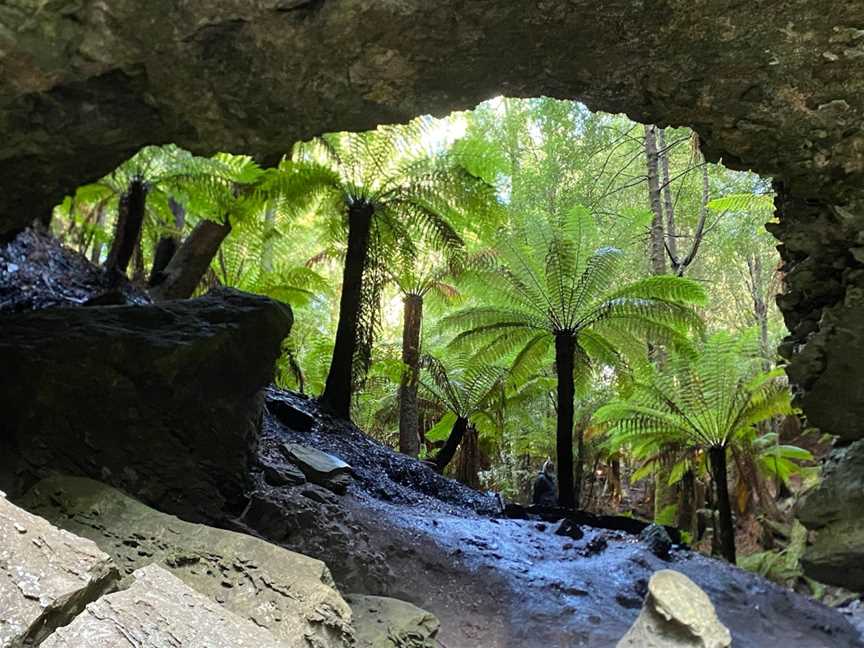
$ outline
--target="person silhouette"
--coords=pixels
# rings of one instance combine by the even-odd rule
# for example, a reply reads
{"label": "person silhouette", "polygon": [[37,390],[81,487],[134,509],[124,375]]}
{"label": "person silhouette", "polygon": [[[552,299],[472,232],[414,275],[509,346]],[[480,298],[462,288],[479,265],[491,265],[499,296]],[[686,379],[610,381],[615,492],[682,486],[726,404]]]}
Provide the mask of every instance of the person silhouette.
{"label": "person silhouette", "polygon": [[533,489],[532,500],[533,505],[547,507],[556,507],[558,503],[557,500],[557,485],[555,475],[555,468],[554,464],[551,460],[547,459],[544,464],[534,483]]}

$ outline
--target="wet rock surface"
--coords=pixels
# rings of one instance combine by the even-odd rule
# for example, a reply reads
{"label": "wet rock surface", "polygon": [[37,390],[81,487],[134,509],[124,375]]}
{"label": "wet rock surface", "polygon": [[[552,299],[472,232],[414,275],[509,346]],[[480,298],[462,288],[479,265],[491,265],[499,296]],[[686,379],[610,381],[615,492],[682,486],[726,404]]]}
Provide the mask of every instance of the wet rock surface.
{"label": "wet rock surface", "polygon": [[242,508],[263,409],[262,387],[269,382],[281,342],[292,324],[290,309],[268,299],[225,290],[197,299],[150,305],[49,309],[1,316],[0,349],[0,487],[12,494],[19,493],[51,470],[92,477],[124,489],[157,508],[197,521],[214,521]]}
{"label": "wet rock surface", "polygon": [[[294,431],[268,415],[259,451],[266,461],[280,461],[279,445],[287,441],[315,447],[352,465],[355,477],[347,493],[322,504],[302,495],[302,486],[274,488],[260,480],[244,520],[254,531],[287,547],[325,560],[343,591],[394,597],[427,610],[442,621],[437,639],[448,648],[543,647],[558,645],[614,647],[637,619],[653,573],[670,567],[687,575],[711,598],[720,620],[731,631],[735,646],[791,646],[806,648],[861,648],[858,634],[842,614],[722,562],[673,547],[665,561],[657,557],[632,533],[581,525],[582,538],[555,535],[553,524],[529,519],[496,518],[497,500],[436,475],[420,464],[376,443],[348,424],[319,415],[314,401],[283,393],[317,421],[308,432]],[[443,498],[433,496],[438,483]]]}
{"label": "wet rock surface", "polygon": [[67,626],[59,629],[41,645],[45,648],[114,648],[131,645],[137,648],[193,647],[204,646],[211,648],[282,648],[284,644],[275,639],[268,631],[234,615],[221,606],[186,585],[161,567],[151,565],[133,572],[131,585],[125,590],[105,596],[90,605]]}
{"label": "wet rock surface", "polygon": [[100,301],[109,301],[116,304],[129,303],[149,303],[150,299],[145,292],[125,281],[112,281],[102,269],[93,265],[83,256],[60,245],[54,237],[29,228],[7,244],[0,246],[0,313],[35,310],[53,307],[88,306]]}
{"label": "wet rock surface", "polygon": [[19,501],[21,505],[80,537],[90,539],[106,552],[124,572],[126,585],[135,570],[155,562],[193,589],[220,604],[235,615],[271,632],[285,647],[308,648],[342,648],[350,646],[353,634],[350,609],[339,593],[325,564],[247,535],[186,522],[154,510],[112,488],[89,479],[60,476],[41,481]]}
{"label": "wet rock surface", "polygon": [[728,629],[720,623],[710,599],[695,583],[681,573],[671,570],[662,570],[655,573],[649,581],[648,592],[643,609],[638,619],[618,644],[616,648],[729,648],[733,642]]}
{"label": "wet rock surface", "polygon": [[115,587],[119,576],[109,556],[98,548],[92,541],[75,536],[14,505],[0,493],[0,646],[10,647],[38,644],[58,626],[68,623],[87,605]]}

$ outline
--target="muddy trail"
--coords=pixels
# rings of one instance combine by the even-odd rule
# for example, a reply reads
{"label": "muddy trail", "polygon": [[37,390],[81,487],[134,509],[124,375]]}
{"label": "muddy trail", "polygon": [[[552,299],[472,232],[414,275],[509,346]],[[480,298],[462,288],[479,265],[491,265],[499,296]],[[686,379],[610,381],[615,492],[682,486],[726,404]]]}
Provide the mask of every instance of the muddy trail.
{"label": "muddy trail", "polygon": [[[353,426],[318,413],[314,402],[289,393],[272,391],[268,394],[268,415],[261,447],[262,462],[280,464],[279,445],[286,441],[308,445],[332,454],[354,466],[354,480],[345,495],[325,497],[316,514],[305,517],[307,526],[287,535],[281,543],[326,560],[343,590],[394,596],[410,601],[436,614],[442,621],[439,643],[448,648],[505,647],[614,646],[638,615],[651,573],[660,569],[675,569],[687,575],[711,597],[721,621],[731,630],[736,648],[754,647],[849,648],[864,646],[855,630],[841,613],[727,564],[684,549],[674,549],[667,560],[656,557],[633,534],[581,526],[582,538],[555,535],[556,523],[501,518],[496,499],[439,476],[422,463],[404,457],[371,440]],[[305,498],[323,499],[314,491]]]}

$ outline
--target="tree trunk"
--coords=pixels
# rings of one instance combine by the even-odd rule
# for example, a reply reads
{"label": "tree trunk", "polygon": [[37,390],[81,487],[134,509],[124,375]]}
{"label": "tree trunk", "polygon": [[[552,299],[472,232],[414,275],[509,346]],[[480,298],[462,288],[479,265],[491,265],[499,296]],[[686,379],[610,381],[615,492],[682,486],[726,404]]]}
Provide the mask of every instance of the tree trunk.
{"label": "tree trunk", "polygon": [[692,469],[685,472],[679,484],[679,495],[676,526],[681,530],[694,535],[697,508],[696,503],[696,481]]}
{"label": "tree trunk", "polygon": [[219,249],[221,244],[231,231],[231,227],[226,217],[226,222],[222,224],[208,220],[200,221],[177,251],[165,269],[163,281],[149,292],[156,301],[190,298],[203,279]]}
{"label": "tree trunk", "polygon": [[652,273],[656,275],[661,275],[666,273],[665,254],[665,247],[661,193],[658,170],[658,155],[656,137],[656,127],[652,125],[646,125],[644,129],[644,142],[646,158],[649,195],[651,208],[653,215],[650,232],[649,243],[649,256]]}
{"label": "tree trunk", "polygon": [[559,503],[561,507],[573,509],[576,505],[574,483],[573,446],[574,410],[575,387],[574,383],[575,337],[568,333],[558,333],[555,337],[558,410],[556,428],[556,445],[559,485]]}
{"label": "tree trunk", "polygon": [[350,206],[348,214],[348,243],[343,274],[343,281],[338,322],[333,355],[324,390],[320,398],[320,403],[334,414],[346,419],[350,417],[350,409],[352,393],[354,356],[357,344],[358,324],[360,315],[364,273],[370,240],[372,219],[374,215],[374,206],[365,202],[356,202]]}
{"label": "tree trunk", "polygon": [[576,455],[574,474],[574,487],[573,504],[574,508],[579,509],[581,505],[581,496],[583,484],[583,478],[585,459],[585,455],[584,434],[587,421],[581,421],[576,428],[576,438],[577,442]]}
{"label": "tree trunk", "polygon": [[716,490],[716,502],[719,514],[718,535],[721,554],[728,562],[736,565],[735,528],[728,489],[726,447],[711,447],[708,451],[712,475]]}
{"label": "tree trunk", "polygon": [[145,283],[145,278],[146,274],[144,256],[140,239],[135,248],[135,251],[133,257],[133,270],[132,281],[137,284],[143,286]]}
{"label": "tree trunk", "polygon": [[262,269],[266,272],[272,272],[274,267],[274,236],[276,235],[275,224],[275,218],[276,214],[275,209],[268,205],[264,213],[265,230],[263,243],[261,263]]}
{"label": "tree trunk", "polygon": [[669,152],[666,146],[665,129],[661,128],[656,130],[658,150],[662,176],[663,198],[666,220],[665,239],[668,252],[674,265],[678,257],[677,244],[677,233],[675,221],[674,203],[670,178]]}
{"label": "tree trunk", "polygon": [[468,419],[463,417],[457,417],[446,442],[443,448],[436,455],[434,462],[439,473],[442,473],[449,464],[455,455],[458,448],[464,437],[468,427]]}
{"label": "tree trunk", "polygon": [[404,318],[402,348],[402,361],[405,366],[399,390],[400,424],[399,451],[414,458],[419,454],[418,411],[417,392],[418,388],[420,353],[420,341],[423,312],[423,296],[408,293],[404,298]]}
{"label": "tree trunk", "polygon": [[165,278],[164,271],[178,250],[180,239],[185,223],[185,208],[173,199],[169,197],[169,207],[174,217],[175,231],[169,235],[164,235],[160,237],[155,250],[153,262],[149,279],[149,287],[158,286]]}
{"label": "tree trunk", "polygon": [[100,237],[101,230],[105,223],[105,204],[100,202],[100,204],[96,207],[97,213],[96,213],[94,237],[90,259],[93,264],[97,265],[101,262],[101,258],[104,245]]}
{"label": "tree trunk", "polygon": [[480,489],[479,469],[480,471],[480,454],[479,439],[477,431],[475,427],[469,423],[466,428],[460,451],[455,475],[457,480],[470,487],[476,489]]}
{"label": "tree trunk", "polygon": [[144,218],[148,188],[147,184],[140,178],[135,178],[130,182],[129,186],[120,198],[117,220],[113,239],[106,263],[108,271],[117,275],[124,275],[131,259],[139,242]]}

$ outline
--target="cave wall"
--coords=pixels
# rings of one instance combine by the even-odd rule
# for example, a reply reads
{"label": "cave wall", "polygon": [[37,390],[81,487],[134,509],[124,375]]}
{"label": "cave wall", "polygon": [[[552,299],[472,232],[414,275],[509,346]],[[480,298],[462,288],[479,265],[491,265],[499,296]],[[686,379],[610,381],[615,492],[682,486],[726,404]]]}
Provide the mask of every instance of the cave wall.
{"label": "cave wall", "polygon": [[265,163],[275,161],[296,140],[330,130],[358,130],[424,113],[443,114],[497,95],[579,98],[595,110],[622,111],[643,122],[692,126],[700,135],[707,158],[775,177],[778,192],[779,236],[786,274],[786,294],[779,300],[791,332],[782,349],[805,411],[813,423],[849,443],[864,436],[860,421],[864,412],[864,339],[860,324],[864,300],[864,0],[828,3],[820,0],[751,0],[747,2],[611,0],[600,3],[587,0],[438,0],[263,0],[62,2],[19,0],[0,7],[0,237],[47,213],[64,193],[111,170],[143,145],[173,141],[198,153],[224,150],[253,152]]}

